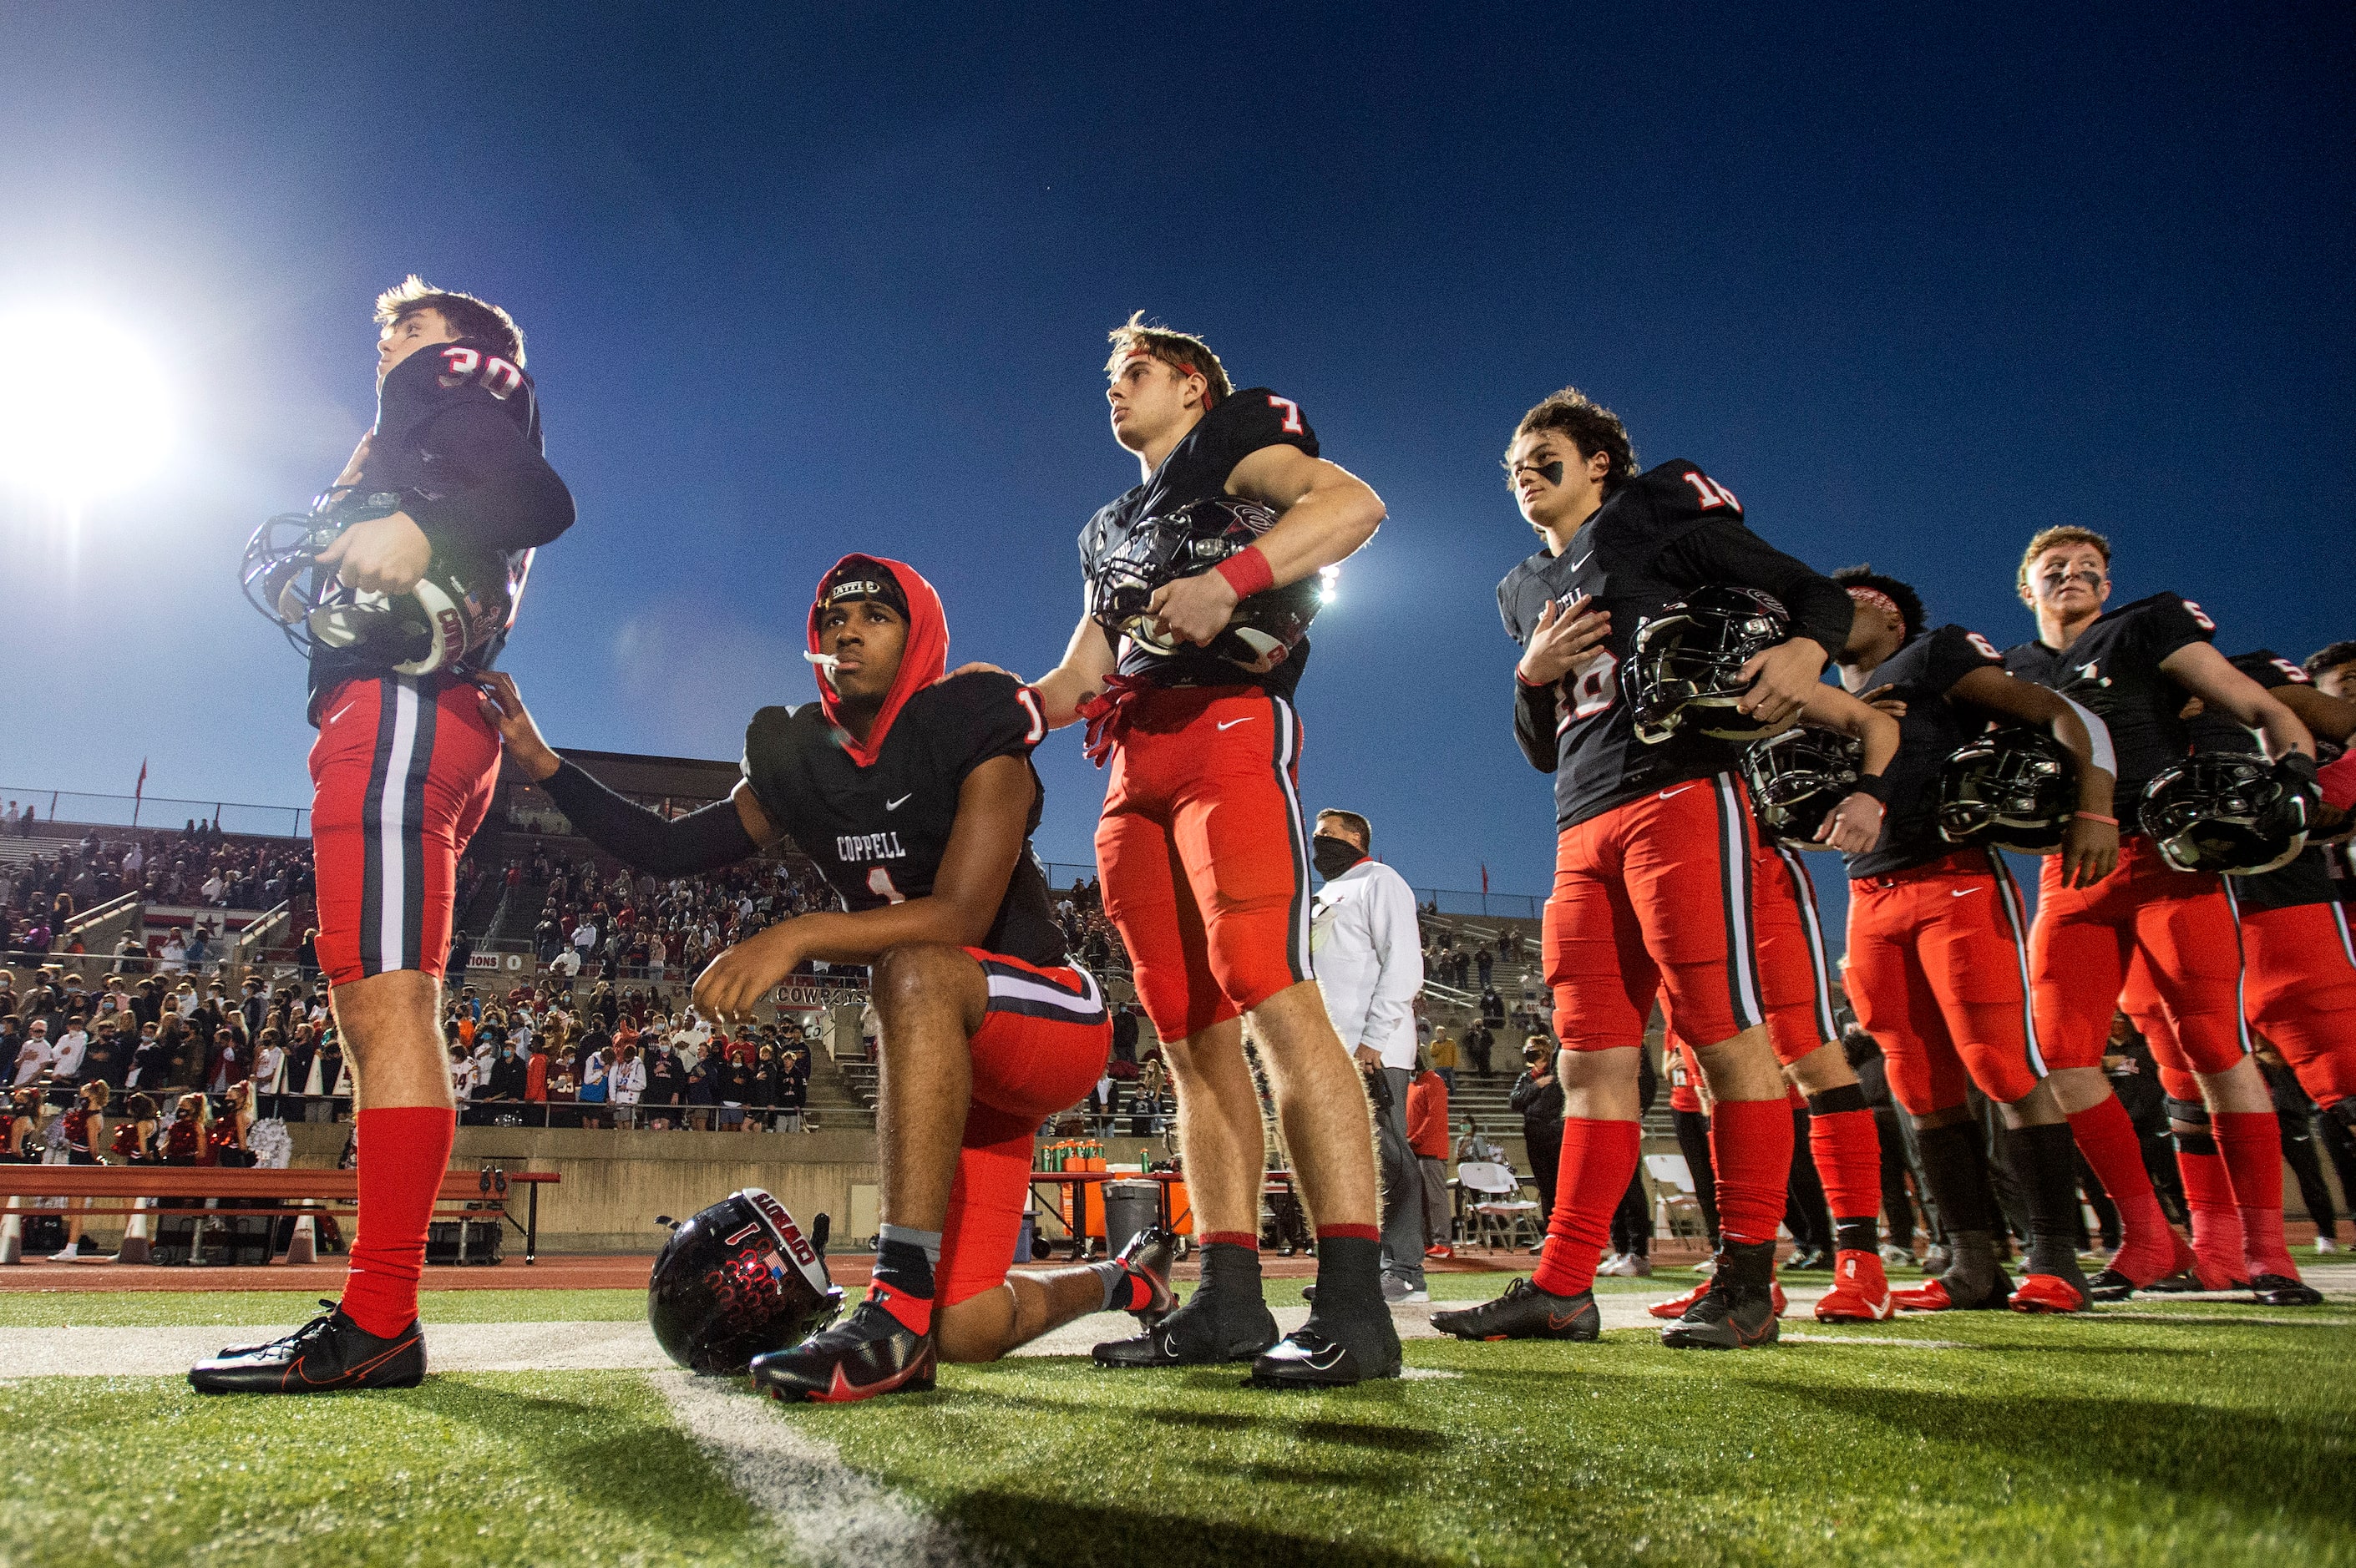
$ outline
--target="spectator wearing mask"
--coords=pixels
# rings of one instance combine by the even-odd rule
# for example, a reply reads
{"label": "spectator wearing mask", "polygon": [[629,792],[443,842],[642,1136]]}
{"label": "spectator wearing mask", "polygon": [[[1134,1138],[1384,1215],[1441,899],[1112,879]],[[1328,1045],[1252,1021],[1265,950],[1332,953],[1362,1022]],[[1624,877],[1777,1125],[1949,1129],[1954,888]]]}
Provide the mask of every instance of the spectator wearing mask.
{"label": "spectator wearing mask", "polygon": [[1476,1019],[1467,1031],[1463,1046],[1463,1054],[1472,1074],[1484,1079],[1492,1075],[1492,1053],[1494,1037],[1487,1025]]}
{"label": "spectator wearing mask", "polygon": [[1328,809],[1318,814],[1312,857],[1323,881],[1312,912],[1312,941],[1318,983],[1335,1030],[1368,1077],[1382,1172],[1382,1289],[1392,1302],[1429,1301],[1423,1275],[1424,1224],[1421,1171],[1408,1135],[1406,1101],[1419,1056],[1414,1003],[1425,982],[1415,897],[1399,873],[1370,858],[1371,827],[1355,812]]}
{"label": "spectator wearing mask", "polygon": [[1525,1069],[1509,1093],[1509,1106],[1521,1115],[1528,1161],[1539,1196],[1539,1214],[1552,1215],[1562,1133],[1564,1096],[1556,1073],[1556,1055],[1550,1040],[1534,1036],[1524,1047]]}
{"label": "spectator wearing mask", "polygon": [[1452,1216],[1446,1164],[1450,1150],[1448,1086],[1436,1070],[1428,1068],[1416,1073],[1408,1090],[1407,1125],[1408,1140],[1420,1168],[1427,1259],[1452,1259]]}
{"label": "spectator wearing mask", "polygon": [[84,1018],[78,1014],[69,1018],[63,1033],[58,1038],[49,1070],[52,1083],[61,1087],[70,1087],[81,1080],[89,1048],[89,1037]]}
{"label": "spectator wearing mask", "polygon": [[48,1020],[36,1016],[30,1022],[16,1057],[13,1086],[20,1088],[35,1085],[48,1074],[55,1055],[55,1049],[48,1035]]}
{"label": "spectator wearing mask", "polygon": [[616,1060],[608,1074],[608,1104],[612,1108],[617,1126],[635,1126],[637,1105],[643,1098],[647,1085],[647,1069],[636,1044],[620,1047]]}
{"label": "spectator wearing mask", "polygon": [[674,1049],[658,1043],[646,1057],[647,1087],[643,1103],[648,1108],[649,1129],[670,1130],[680,1120],[675,1109],[684,1102],[685,1073]]}

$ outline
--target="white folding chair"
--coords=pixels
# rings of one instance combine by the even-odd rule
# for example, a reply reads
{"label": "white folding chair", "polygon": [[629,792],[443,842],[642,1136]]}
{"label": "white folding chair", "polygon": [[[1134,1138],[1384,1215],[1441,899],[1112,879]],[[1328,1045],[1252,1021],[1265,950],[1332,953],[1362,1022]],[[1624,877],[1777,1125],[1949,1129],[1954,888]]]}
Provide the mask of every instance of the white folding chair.
{"label": "white folding chair", "polygon": [[1495,1247],[1497,1232],[1504,1232],[1504,1246],[1520,1245],[1524,1235],[1533,1243],[1541,1239],[1537,1203],[1520,1198],[1521,1183],[1510,1168],[1495,1162],[1466,1161],[1458,1166],[1458,1181],[1470,1199],[1475,1244]]}
{"label": "white folding chair", "polygon": [[1655,1185],[1657,1226],[1673,1236],[1707,1236],[1707,1227],[1698,1203],[1697,1191],[1689,1166],[1683,1154],[1652,1154],[1644,1156],[1644,1166]]}

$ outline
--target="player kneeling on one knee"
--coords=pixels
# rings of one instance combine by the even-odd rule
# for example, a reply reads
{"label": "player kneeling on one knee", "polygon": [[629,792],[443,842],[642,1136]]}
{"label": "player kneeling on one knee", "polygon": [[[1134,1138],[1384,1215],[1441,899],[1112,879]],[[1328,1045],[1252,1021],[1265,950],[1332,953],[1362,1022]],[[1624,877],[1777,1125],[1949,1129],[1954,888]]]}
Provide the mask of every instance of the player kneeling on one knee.
{"label": "player kneeling on one knee", "polygon": [[1111,1023],[1095,979],[1071,965],[1028,838],[1039,820],[1043,794],[1029,754],[1044,731],[1033,701],[1009,676],[980,670],[943,679],[948,635],[938,597],[925,578],[899,562],[853,554],[827,573],[809,616],[809,659],[819,670],[817,703],[762,709],[747,730],[743,778],[728,800],[669,822],[619,797],[548,748],[506,677],[487,682],[486,700],[510,751],[584,836],[631,864],[665,875],[712,869],[746,859],[788,836],[815,859],[845,908],[787,920],[745,938],[713,960],[694,986],[698,1009],[720,1020],[742,1018],[809,959],[873,965],[881,1037],[877,1125],[882,1163],[881,1239],[869,1296],[841,1322],[752,1363],[755,1384],[779,1397],[837,1403],[933,1385],[937,1360],[990,1360],[1065,1321],[1115,1307],[1153,1317],[1170,1309],[1167,1243],[1151,1230],[1108,1264],[1008,1277],[1029,1180],[1033,1129],[1086,1096],[1104,1070]]}

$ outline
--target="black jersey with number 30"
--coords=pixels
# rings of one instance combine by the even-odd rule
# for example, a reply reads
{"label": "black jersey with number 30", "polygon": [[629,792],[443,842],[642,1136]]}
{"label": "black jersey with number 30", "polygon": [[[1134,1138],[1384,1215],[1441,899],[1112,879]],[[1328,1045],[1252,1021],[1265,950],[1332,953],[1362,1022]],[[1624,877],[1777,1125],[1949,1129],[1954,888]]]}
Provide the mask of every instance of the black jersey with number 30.
{"label": "black jersey with number 30", "polygon": [[[1205,413],[1146,480],[1099,509],[1081,530],[1078,542],[1084,570],[1092,586],[1101,563],[1118,552],[1137,525],[1223,493],[1234,467],[1254,453],[1271,445],[1290,445],[1315,458],[1320,445],[1299,404],[1263,387],[1236,392]],[[1288,699],[1299,683],[1311,646],[1304,637],[1275,668],[1257,676],[1203,648],[1189,648],[1173,656],[1158,656],[1127,641],[1117,649],[1119,673],[1156,686],[1257,685]]]}
{"label": "black jersey with number 30", "polygon": [[1615,488],[1557,557],[1542,549],[1513,569],[1496,590],[1501,617],[1507,634],[1526,648],[1547,603],[1590,596],[1612,617],[1605,653],[1550,687],[1517,685],[1516,736],[1533,766],[1555,773],[1558,828],[1566,828],[1647,793],[1732,769],[1741,746],[1683,728],[1657,746],[1639,741],[1621,692],[1619,671],[1641,622],[1697,588],[1716,584],[1757,588],[1777,598],[1791,614],[1796,634],[1815,639],[1830,656],[1845,644],[1853,610],[1846,591],[1799,560],[1773,549],[1748,528],[1735,496],[1689,462],[1673,461],[1647,471]]}
{"label": "black jersey with number 30", "polygon": [[[839,731],[817,704],[761,709],[746,730],[743,773],[765,814],[812,859],[850,911],[868,910],[930,894],[952,831],[965,779],[981,763],[1004,755],[1027,760],[1044,731],[1035,707],[1010,676],[976,671],[916,691],[900,709],[872,763],[862,767],[847,753]],[[983,947],[1039,965],[1065,965],[1067,948],[1027,837],[1039,824],[1043,795],[1035,793],[1024,844]]]}
{"label": "black jersey with number 30", "polygon": [[2104,720],[2119,763],[2115,795],[2123,835],[2141,832],[2135,815],[2150,779],[2189,753],[2190,734],[2180,714],[2190,695],[2160,668],[2163,659],[2192,643],[2214,641],[2215,624],[2197,604],[2164,591],[2102,615],[2062,651],[2037,640],[2015,645],[2004,654],[2007,670],[2072,699]]}

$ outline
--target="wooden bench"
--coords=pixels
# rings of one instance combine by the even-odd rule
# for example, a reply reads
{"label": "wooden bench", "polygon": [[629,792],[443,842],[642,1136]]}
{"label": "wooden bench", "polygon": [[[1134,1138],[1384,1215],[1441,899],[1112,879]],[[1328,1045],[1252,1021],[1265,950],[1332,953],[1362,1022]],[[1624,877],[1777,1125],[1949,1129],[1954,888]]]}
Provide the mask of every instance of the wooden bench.
{"label": "wooden bench", "polygon": [[[27,1215],[147,1216],[208,1212],[158,1209],[159,1200],[241,1200],[241,1206],[222,1213],[262,1217],[329,1215],[348,1220],[357,1213],[358,1172],[348,1169],[249,1168],[194,1166],[85,1166],[0,1164],[0,1215],[11,1241]],[[461,1261],[466,1243],[463,1220],[493,1217],[516,1225],[525,1239],[525,1264],[536,1262],[538,1187],[561,1179],[554,1172],[448,1171],[435,1196],[434,1213],[460,1220]],[[508,1188],[520,1184],[528,1193],[526,1220],[519,1223],[508,1211]],[[91,1207],[33,1209],[21,1200],[36,1199],[86,1200]]]}

